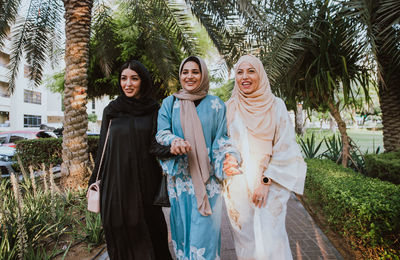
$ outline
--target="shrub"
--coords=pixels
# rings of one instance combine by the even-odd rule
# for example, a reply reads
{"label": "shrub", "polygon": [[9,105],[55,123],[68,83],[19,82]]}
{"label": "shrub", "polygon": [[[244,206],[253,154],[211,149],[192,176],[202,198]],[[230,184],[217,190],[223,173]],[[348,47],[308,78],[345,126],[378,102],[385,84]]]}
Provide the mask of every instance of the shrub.
{"label": "shrub", "polygon": [[[17,154],[20,158],[24,167],[31,165],[35,167],[39,168],[43,162],[47,167],[51,164],[53,165],[57,165],[61,164],[62,160],[62,138],[45,138],[41,139],[24,140],[17,142],[16,146]],[[89,136],[88,138],[89,152],[95,157],[97,151],[99,136]]]}
{"label": "shrub", "polygon": [[382,257],[387,256],[394,257],[400,254],[400,242],[397,235],[400,234],[400,186],[377,179],[367,177],[350,169],[346,169],[329,160],[321,160],[311,159],[307,161],[308,168],[305,191],[305,198],[306,202],[316,205],[320,208],[330,225],[341,233],[348,242],[362,249],[365,254],[371,254],[366,257],[377,256]]}
{"label": "shrub", "polygon": [[24,167],[31,165],[40,169],[40,165],[43,163],[47,166],[51,165],[49,164],[56,165],[61,164],[62,160],[61,155],[61,149],[62,139],[56,138],[45,138],[41,139],[37,139],[27,140],[20,141],[16,143],[17,155],[19,156]]}
{"label": "shrub", "polygon": [[391,152],[375,155],[376,154],[365,155],[365,171],[367,176],[379,178],[379,179],[389,181],[396,184],[400,184],[400,150],[396,152]]}
{"label": "shrub", "polygon": [[305,157],[306,158],[310,159],[319,157],[318,154],[324,139],[322,140],[317,144],[316,138],[313,131],[313,134],[312,132],[311,136],[306,136],[304,139],[300,138],[299,140],[300,146],[302,150]]}

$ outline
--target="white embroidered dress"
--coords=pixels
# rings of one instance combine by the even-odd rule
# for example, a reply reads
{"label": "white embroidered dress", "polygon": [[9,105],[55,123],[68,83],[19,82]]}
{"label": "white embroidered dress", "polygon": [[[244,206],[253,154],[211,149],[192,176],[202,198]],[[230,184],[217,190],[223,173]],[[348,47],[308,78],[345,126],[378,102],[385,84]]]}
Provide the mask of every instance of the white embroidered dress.
{"label": "white embroidered dress", "polygon": [[243,161],[242,168],[243,174],[232,177],[228,180],[224,194],[226,204],[231,224],[234,230],[235,249],[239,260],[245,260],[292,259],[285,224],[287,202],[292,191],[302,195],[306,171],[306,165],[301,155],[300,148],[296,142],[295,135],[285,104],[281,99],[275,98],[276,127],[270,164],[263,174],[273,180],[273,184],[269,188],[266,207],[256,208],[251,200],[254,190],[260,182],[260,169],[261,155],[252,150],[252,142],[257,142],[249,136],[247,129],[237,112],[234,120],[228,130],[232,140],[240,151]]}

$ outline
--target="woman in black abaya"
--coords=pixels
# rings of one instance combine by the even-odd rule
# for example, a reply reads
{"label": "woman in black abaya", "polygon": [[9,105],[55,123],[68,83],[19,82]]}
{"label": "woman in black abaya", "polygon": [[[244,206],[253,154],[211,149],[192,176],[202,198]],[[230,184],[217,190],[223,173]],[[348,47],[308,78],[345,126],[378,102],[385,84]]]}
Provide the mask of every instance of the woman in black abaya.
{"label": "woman in black abaya", "polygon": [[172,259],[168,247],[168,236],[166,224],[161,207],[152,205],[155,194],[161,180],[161,169],[155,157],[170,157],[170,146],[161,146],[155,140],[154,136],[156,132],[158,110],[159,106],[155,100],[151,98],[152,86],[150,76],[146,69],[140,62],[133,60],[125,63],[121,68],[119,80],[121,95],[104,109],[98,150],[94,169],[88,185],[95,182],[100,159],[110,121],[109,137],[106,147],[100,173],[101,185],[101,217],[105,234],[108,252],[110,259],[133,260]]}

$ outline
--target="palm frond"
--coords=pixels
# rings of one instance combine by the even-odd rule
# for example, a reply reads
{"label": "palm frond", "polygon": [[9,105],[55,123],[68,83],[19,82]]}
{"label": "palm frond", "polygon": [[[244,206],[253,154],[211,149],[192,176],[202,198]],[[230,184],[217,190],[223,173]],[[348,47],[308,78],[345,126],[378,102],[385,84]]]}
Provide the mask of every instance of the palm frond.
{"label": "palm frond", "polygon": [[235,61],[242,55],[252,49],[251,38],[247,37],[245,28],[237,21],[239,17],[235,9],[233,9],[228,5],[220,1],[215,0],[211,1],[193,1],[187,0],[186,2],[190,7],[192,12],[206,29],[212,41],[219,51],[224,57],[229,67],[232,67]]}
{"label": "palm frond", "polygon": [[[155,69],[163,80],[176,79],[178,74],[178,66],[182,58],[182,53],[191,54],[198,54],[199,50],[196,44],[196,38],[191,26],[189,14],[184,11],[183,7],[172,1],[164,1],[156,0],[146,1],[142,0],[134,1],[130,1],[126,0],[121,7],[124,10],[129,10],[128,17],[134,22],[129,26],[136,26],[140,35],[137,47],[142,49],[146,54],[146,58],[150,61],[147,65],[152,66],[156,65]],[[175,63],[175,67],[170,65]]]}
{"label": "palm frond", "polygon": [[0,47],[3,47],[3,42],[4,38],[8,36],[10,29],[10,27],[15,20],[18,12],[18,7],[20,6],[21,0],[9,0],[5,1],[1,0],[0,3]]}
{"label": "palm frond", "polygon": [[383,24],[388,24],[392,26],[396,24],[398,25],[400,22],[400,2],[395,0],[384,0],[382,1],[381,2],[380,7],[378,11],[379,19]]}
{"label": "palm frond", "polygon": [[18,73],[18,67],[24,50],[29,70],[29,78],[36,86],[40,84],[42,77],[43,67],[45,64],[50,51],[52,51],[56,42],[53,38],[57,33],[61,19],[62,7],[59,2],[55,0],[41,1],[34,1],[32,0],[25,18],[18,21],[15,29],[13,35],[12,53],[9,66],[10,71],[8,75],[9,77],[9,87],[11,94],[15,87],[15,79]]}
{"label": "palm frond", "polygon": [[400,64],[400,38],[399,34],[400,18],[400,2],[395,0],[384,0],[380,1],[366,0],[354,0],[352,1],[343,1],[343,7],[342,14],[347,17],[355,19],[359,24],[360,30],[366,32],[366,36],[363,42],[364,45],[369,45],[370,52],[374,55],[378,70],[378,77],[383,80],[382,67],[379,56],[383,54],[391,59],[392,69],[399,68]]}
{"label": "palm frond", "polygon": [[116,38],[117,38],[116,28],[117,26],[112,16],[112,12],[111,8],[104,3],[100,3],[95,5],[93,9],[92,28],[92,34],[91,38],[90,51],[93,55],[90,55],[95,58],[90,61],[93,63],[97,63],[100,67],[105,76],[110,76],[114,68],[115,58],[118,55]]}
{"label": "palm frond", "polygon": [[158,19],[158,23],[163,23],[170,31],[177,40],[179,44],[183,47],[188,54],[193,55],[199,54],[199,49],[197,48],[196,41],[197,40],[192,28],[190,21],[190,16],[185,10],[184,6],[173,1],[157,0],[155,4],[156,9],[154,10],[159,14]]}
{"label": "palm frond", "polygon": [[23,48],[26,43],[27,39],[26,27],[30,26],[22,17],[16,21],[15,29],[12,33],[12,39],[14,39],[12,43],[10,61],[8,65],[9,72],[7,76],[9,80],[9,89],[10,93],[13,93],[15,88],[15,80],[18,73],[20,60],[23,54],[22,53]]}

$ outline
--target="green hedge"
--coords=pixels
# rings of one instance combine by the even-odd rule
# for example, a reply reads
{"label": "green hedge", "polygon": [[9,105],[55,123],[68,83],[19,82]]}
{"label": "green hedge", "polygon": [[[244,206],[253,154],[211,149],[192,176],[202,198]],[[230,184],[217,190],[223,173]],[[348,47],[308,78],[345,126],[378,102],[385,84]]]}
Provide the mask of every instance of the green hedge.
{"label": "green hedge", "polygon": [[377,154],[370,154],[365,156],[365,165],[366,175],[372,177],[376,177],[382,180],[389,181],[396,184],[400,184],[400,151],[395,152],[391,152],[375,155]]}
{"label": "green hedge", "polygon": [[[35,167],[40,167],[43,162],[46,166],[53,165],[57,165],[61,164],[62,160],[62,138],[39,138],[41,139],[24,140],[16,143],[16,150],[25,168],[31,165]],[[99,137],[95,136],[89,136],[88,139],[89,148],[89,152],[95,157],[97,150]]]}
{"label": "green hedge", "polygon": [[400,230],[400,186],[377,179],[364,176],[350,169],[346,169],[329,160],[323,160],[311,159],[307,161],[308,168],[304,195],[306,202],[318,206],[329,223],[341,233],[349,243],[362,249],[363,253],[369,252],[376,256],[384,257],[388,255],[397,259],[396,255],[400,255],[400,242],[399,238]]}

